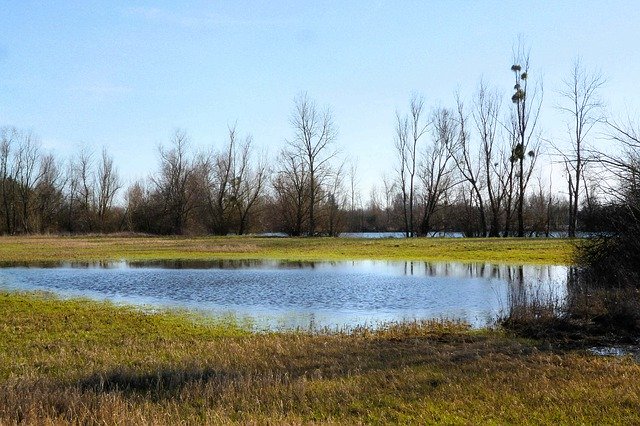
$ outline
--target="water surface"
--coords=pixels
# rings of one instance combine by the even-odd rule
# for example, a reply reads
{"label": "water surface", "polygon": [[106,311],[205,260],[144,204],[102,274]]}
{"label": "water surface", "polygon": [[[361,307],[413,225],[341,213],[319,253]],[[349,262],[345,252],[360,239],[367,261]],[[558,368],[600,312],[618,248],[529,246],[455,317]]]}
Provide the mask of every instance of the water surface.
{"label": "water surface", "polygon": [[234,315],[242,319],[248,319],[259,329],[324,328],[348,328],[360,325],[375,326],[383,322],[431,318],[461,319],[477,326],[489,325],[506,308],[509,292],[518,287],[535,285],[546,291],[562,292],[568,268],[560,266],[509,266],[480,263],[404,262],[373,261],[333,262],[222,261],[207,262],[187,261],[145,263],[137,262],[66,263],[32,266],[7,266],[0,269],[0,289],[53,292],[63,297],[81,297],[149,307],[190,309],[216,315]]}

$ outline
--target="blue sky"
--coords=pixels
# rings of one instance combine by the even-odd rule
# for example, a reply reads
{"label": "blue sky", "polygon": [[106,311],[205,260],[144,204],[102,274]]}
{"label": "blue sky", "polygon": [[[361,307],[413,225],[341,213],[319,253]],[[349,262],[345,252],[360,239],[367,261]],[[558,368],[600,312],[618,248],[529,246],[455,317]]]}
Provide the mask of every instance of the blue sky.
{"label": "blue sky", "polygon": [[507,103],[513,83],[511,74],[512,48],[520,33],[531,48],[533,75],[544,78],[545,96],[541,125],[546,137],[561,141],[565,129],[554,107],[561,82],[578,54],[587,66],[601,69],[608,81],[602,94],[615,117],[638,111],[640,51],[637,47],[640,16],[636,1],[538,1],[336,1],[302,2],[196,1],[192,2],[78,1],[0,1],[0,124],[32,130],[41,137],[44,148],[64,158],[85,145],[97,151],[106,145],[126,181],[142,178],[157,167],[157,145],[167,143],[174,129],[186,129],[195,147],[222,146],[227,126],[236,122],[241,132],[252,134],[256,144],[274,156],[291,132],[289,121],[294,97],[303,90],[320,105],[331,106],[339,131],[338,143],[344,155],[357,159],[361,185],[366,193],[382,174],[393,170],[393,130],[395,110],[404,110],[413,91],[423,94],[428,107],[453,105],[455,91],[470,99],[481,77],[504,93]]}

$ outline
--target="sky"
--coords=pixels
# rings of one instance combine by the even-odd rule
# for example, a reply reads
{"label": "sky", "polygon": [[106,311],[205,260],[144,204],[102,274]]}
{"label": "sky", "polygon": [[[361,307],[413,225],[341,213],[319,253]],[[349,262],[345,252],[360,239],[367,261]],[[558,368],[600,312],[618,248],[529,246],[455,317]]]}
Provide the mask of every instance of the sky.
{"label": "sky", "polygon": [[380,183],[383,173],[394,175],[393,133],[396,111],[405,112],[413,92],[423,95],[427,108],[453,106],[456,91],[469,103],[481,78],[510,100],[513,85],[512,52],[520,36],[531,50],[531,79],[541,79],[545,89],[540,131],[559,146],[566,140],[566,127],[558,110],[558,91],[578,55],[588,68],[600,70],[608,81],[601,92],[611,116],[621,117],[638,112],[640,59],[639,38],[640,9],[635,1],[315,1],[56,1],[0,0],[0,124],[31,130],[40,137],[43,149],[65,159],[85,147],[98,153],[104,146],[112,156],[125,183],[144,178],[158,168],[158,146],[167,144],[176,128],[187,131],[194,149],[221,148],[224,143],[228,126],[235,124],[242,134],[252,134],[257,149],[274,157],[292,135],[290,120],[295,97],[304,91],[319,107],[330,107],[339,132],[337,142],[342,155],[357,163],[359,187],[364,194]]}

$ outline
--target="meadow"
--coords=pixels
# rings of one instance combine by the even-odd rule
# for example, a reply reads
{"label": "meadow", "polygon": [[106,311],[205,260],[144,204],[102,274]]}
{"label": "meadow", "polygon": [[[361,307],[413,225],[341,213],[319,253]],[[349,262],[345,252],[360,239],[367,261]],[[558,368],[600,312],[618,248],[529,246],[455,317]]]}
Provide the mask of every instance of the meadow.
{"label": "meadow", "polygon": [[51,262],[62,261],[99,261],[192,260],[241,259],[271,259],[297,261],[352,260],[368,259],[389,260],[484,262],[518,264],[567,264],[571,262],[576,243],[570,239],[516,238],[445,238],[386,239],[329,238],[274,238],[234,236],[220,237],[205,237],[85,236],[62,237],[58,236],[20,236],[0,238],[0,261],[7,263]]}
{"label": "meadow", "polygon": [[583,349],[568,349],[548,342],[520,339],[498,330],[470,330],[465,324],[435,321],[388,325],[376,331],[363,329],[346,332],[309,333],[299,332],[252,334],[231,319],[207,319],[180,312],[148,312],[85,300],[60,300],[44,294],[0,293],[0,424],[298,424],[302,423],[355,424],[487,424],[636,424],[640,422],[640,365],[631,357],[598,357]]}
{"label": "meadow", "polygon": [[[460,322],[439,320],[387,324],[376,329],[362,328],[346,331],[319,331],[255,332],[234,317],[211,318],[188,312],[142,309],[81,299],[60,299],[51,294],[0,292],[0,424],[307,424],[435,424],[640,424],[640,366],[634,356],[606,357],[595,355],[587,347],[548,339],[524,339],[498,327],[478,330]],[[1,237],[0,258],[6,263],[58,262],[63,261],[253,259],[312,260],[368,259],[476,261],[498,263],[537,263],[570,264],[575,244],[568,240],[525,239],[456,239],[370,240],[311,238],[208,237],[204,238],[135,236],[57,237]]]}

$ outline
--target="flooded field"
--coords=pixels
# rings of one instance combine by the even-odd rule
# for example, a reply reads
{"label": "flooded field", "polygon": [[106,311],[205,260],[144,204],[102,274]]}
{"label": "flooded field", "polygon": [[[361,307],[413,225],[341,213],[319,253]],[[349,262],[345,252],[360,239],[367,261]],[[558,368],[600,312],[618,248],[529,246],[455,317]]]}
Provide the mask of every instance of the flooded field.
{"label": "flooded field", "polygon": [[239,261],[191,262],[146,262],[66,263],[31,265],[6,265],[0,269],[0,288],[8,290],[52,292],[63,297],[83,297],[139,306],[146,309],[169,308],[187,309],[215,315],[232,315],[249,322],[258,330],[291,329],[348,328],[364,325],[373,327],[382,322],[432,318],[461,319],[478,327],[490,324],[507,308],[509,292],[524,286],[535,286],[537,292],[563,295],[568,267],[535,265],[513,266],[472,263],[392,262],[384,261],[318,262]]}

